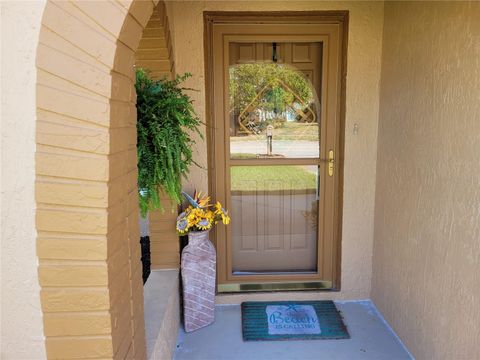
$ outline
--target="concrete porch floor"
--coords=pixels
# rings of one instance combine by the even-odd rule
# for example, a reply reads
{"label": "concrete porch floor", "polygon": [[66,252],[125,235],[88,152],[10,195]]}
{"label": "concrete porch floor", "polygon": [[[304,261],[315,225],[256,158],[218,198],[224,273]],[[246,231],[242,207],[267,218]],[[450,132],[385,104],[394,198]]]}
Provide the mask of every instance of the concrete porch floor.
{"label": "concrete porch floor", "polygon": [[235,360],[246,359],[250,360],[287,359],[324,359],[353,360],[357,359],[384,360],[413,359],[395,334],[386,323],[370,301],[352,301],[350,302],[336,302],[336,306],[341,312],[351,337],[347,340],[274,341],[244,342],[242,338],[241,323],[241,311],[239,305],[221,305],[216,307],[216,322],[208,327],[187,334],[181,327],[177,341],[177,346],[174,356],[174,360]]}

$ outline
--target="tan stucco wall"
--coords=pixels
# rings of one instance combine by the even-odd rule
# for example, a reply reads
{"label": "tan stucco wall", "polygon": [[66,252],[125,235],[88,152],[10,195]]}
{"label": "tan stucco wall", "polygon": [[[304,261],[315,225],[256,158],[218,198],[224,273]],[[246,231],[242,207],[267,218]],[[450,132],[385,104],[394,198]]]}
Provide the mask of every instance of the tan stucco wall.
{"label": "tan stucco wall", "polygon": [[385,6],[385,24],[381,88],[375,223],[375,236],[372,296],[375,303],[417,359],[478,359],[480,355],[480,274],[479,270],[480,248],[480,185],[479,181],[480,167],[480,3],[395,3],[387,2]]}
{"label": "tan stucco wall", "polygon": [[35,94],[36,71],[35,59],[40,27],[40,22],[44,7],[44,1],[1,1],[1,91],[2,95],[1,116],[1,269],[1,320],[0,359],[45,359],[45,349],[37,270],[38,262],[35,250],[36,233],[35,228],[35,206],[34,189],[35,169],[34,164],[35,142]]}
{"label": "tan stucco wall", "polygon": [[[369,298],[370,294],[372,265],[373,223],[377,133],[379,98],[380,67],[383,21],[383,3],[379,2],[263,1],[200,1],[196,2],[168,1],[167,6],[174,43],[176,73],[190,72],[194,75],[186,85],[200,91],[191,93],[197,111],[201,118],[205,120],[205,86],[203,36],[203,11],[243,11],[350,10],[347,66],[345,159],[342,249],[342,289],[341,293],[297,294],[300,298],[309,296],[347,299]],[[193,167],[191,171],[191,182],[186,187],[207,190],[208,173],[204,170]],[[195,152],[195,160],[206,167],[207,163],[206,143],[198,138],[198,146]],[[249,295],[250,298],[257,297],[284,297],[283,293],[268,295]],[[352,130],[355,123],[359,125],[359,135],[354,135]],[[240,301],[238,297],[231,298],[225,297],[219,301]]]}

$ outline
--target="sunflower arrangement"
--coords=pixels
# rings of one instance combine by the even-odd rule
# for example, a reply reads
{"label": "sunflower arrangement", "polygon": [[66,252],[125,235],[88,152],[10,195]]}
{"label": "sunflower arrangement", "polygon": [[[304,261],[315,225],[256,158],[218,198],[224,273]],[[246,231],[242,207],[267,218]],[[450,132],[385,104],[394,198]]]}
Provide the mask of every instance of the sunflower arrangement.
{"label": "sunflower arrangement", "polygon": [[200,192],[195,191],[193,198],[184,192],[182,192],[189,204],[187,208],[177,217],[176,225],[176,229],[179,235],[184,235],[193,231],[202,231],[209,230],[220,221],[227,226],[230,221],[227,210],[222,207],[221,203],[217,201],[215,204],[211,204],[209,196]]}

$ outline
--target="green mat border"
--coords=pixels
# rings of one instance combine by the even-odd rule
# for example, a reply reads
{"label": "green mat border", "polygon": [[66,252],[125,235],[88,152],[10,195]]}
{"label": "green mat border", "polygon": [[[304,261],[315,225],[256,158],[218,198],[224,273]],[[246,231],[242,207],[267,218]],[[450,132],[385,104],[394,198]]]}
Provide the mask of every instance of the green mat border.
{"label": "green mat border", "polygon": [[[342,316],[332,300],[321,300],[319,301],[254,301],[242,302],[241,306],[242,316],[242,333],[244,341],[268,341],[291,340],[311,340],[344,339],[349,339],[350,337]],[[262,308],[264,314],[267,305],[292,305],[290,304],[309,305],[313,306],[317,315],[322,330],[321,334],[303,334],[289,335],[285,334],[273,335],[268,335],[268,326],[267,317],[265,314],[265,320],[247,318],[245,314],[247,309],[251,307]],[[262,333],[259,334],[248,331],[249,326]],[[333,315],[325,316],[325,312],[329,312],[334,309]]]}

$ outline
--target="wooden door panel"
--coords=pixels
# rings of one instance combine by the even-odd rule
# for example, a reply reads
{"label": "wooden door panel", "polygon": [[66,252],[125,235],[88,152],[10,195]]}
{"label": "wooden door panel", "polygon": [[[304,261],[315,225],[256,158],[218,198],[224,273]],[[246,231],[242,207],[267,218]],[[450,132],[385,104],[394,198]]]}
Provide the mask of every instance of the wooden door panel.
{"label": "wooden door panel", "polygon": [[[235,271],[281,271],[287,269],[304,269],[316,270],[316,256],[302,256],[307,253],[316,255],[316,224],[310,219],[309,215],[312,210],[312,204],[316,204],[316,195],[313,191],[308,194],[300,194],[292,192],[285,192],[274,194],[266,194],[262,192],[241,194],[237,192],[231,195],[232,203],[231,215],[237,220],[232,222],[233,256],[233,267]],[[256,257],[260,263],[252,265],[252,256]],[[282,264],[288,264],[285,269],[281,269]]]}

